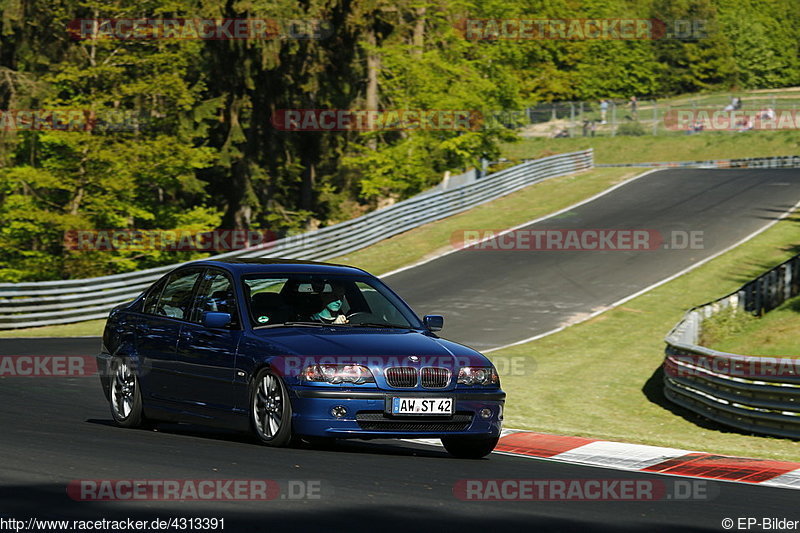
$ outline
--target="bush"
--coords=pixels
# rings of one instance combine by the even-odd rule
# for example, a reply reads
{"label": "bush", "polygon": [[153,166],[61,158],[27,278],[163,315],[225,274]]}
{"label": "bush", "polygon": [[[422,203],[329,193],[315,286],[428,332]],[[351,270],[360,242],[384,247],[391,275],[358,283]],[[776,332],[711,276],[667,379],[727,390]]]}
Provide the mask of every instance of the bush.
{"label": "bush", "polygon": [[629,122],[619,125],[617,132],[618,135],[633,136],[642,136],[648,134],[642,124],[638,122]]}
{"label": "bush", "polygon": [[702,322],[700,344],[704,346],[711,347],[717,342],[731,336],[737,335],[759,318],[750,313],[734,307],[728,307],[707,318]]}

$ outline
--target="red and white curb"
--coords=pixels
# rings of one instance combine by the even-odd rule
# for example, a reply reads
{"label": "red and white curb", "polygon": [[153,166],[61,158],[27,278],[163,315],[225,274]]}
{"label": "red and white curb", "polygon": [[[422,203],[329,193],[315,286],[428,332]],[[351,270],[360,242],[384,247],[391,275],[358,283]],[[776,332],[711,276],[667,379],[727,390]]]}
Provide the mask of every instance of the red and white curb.
{"label": "red and white curb", "polygon": [[[563,436],[517,430],[503,430],[500,440],[494,451],[499,454],[542,459],[591,466],[623,470],[753,484],[792,489],[800,489],[800,463],[728,456],[672,448],[632,444],[579,437]],[[416,439],[412,442],[435,445],[440,445],[438,439]]]}

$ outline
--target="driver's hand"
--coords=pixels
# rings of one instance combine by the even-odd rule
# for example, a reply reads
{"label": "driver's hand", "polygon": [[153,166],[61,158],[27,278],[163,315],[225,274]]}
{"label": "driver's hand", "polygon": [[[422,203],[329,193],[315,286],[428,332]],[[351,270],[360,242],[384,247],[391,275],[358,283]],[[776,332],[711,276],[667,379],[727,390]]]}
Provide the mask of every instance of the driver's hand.
{"label": "driver's hand", "polygon": [[348,318],[344,315],[338,315],[334,321],[333,323],[336,324],[344,324],[348,323]]}

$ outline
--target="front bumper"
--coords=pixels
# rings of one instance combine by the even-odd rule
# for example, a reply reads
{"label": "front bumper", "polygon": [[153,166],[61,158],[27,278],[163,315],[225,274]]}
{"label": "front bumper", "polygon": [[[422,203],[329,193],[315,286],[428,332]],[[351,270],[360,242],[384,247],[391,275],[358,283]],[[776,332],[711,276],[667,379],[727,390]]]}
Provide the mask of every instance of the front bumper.
{"label": "front bumper", "polygon": [[[500,435],[506,394],[498,389],[482,391],[444,391],[432,393],[427,391],[342,390],[325,388],[298,387],[291,389],[291,401],[293,408],[293,431],[300,435],[343,438],[436,438],[446,436],[495,437]],[[453,416],[394,416],[385,414],[386,399],[394,396],[427,397],[453,397],[455,401],[455,412]],[[348,411],[345,416],[337,417],[331,413],[332,408],[342,406]],[[489,419],[481,417],[479,412],[487,407],[491,412]]]}

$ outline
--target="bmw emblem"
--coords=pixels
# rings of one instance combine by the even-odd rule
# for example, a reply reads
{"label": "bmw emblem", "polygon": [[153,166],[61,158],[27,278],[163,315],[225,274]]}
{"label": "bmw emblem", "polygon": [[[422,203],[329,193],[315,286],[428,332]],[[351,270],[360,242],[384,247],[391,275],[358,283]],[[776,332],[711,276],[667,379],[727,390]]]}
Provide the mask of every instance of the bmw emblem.
{"label": "bmw emblem", "polygon": [[419,361],[419,357],[414,355],[410,356],[407,358],[412,362],[417,362]]}

